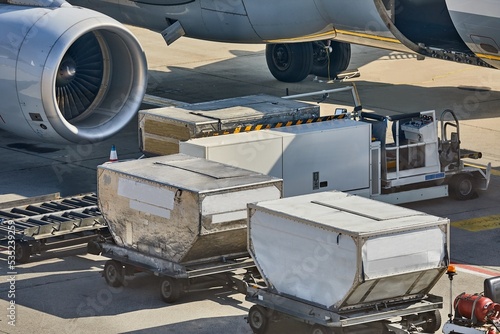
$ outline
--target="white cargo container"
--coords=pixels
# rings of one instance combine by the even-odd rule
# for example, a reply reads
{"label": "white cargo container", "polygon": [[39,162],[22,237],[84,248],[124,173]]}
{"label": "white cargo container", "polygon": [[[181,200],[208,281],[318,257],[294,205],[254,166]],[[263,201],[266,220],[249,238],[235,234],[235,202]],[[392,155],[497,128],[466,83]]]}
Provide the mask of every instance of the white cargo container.
{"label": "white cargo container", "polygon": [[176,263],[246,252],[247,224],[247,203],[263,200],[277,199],[281,197],[281,180],[262,174],[198,158],[177,154],[176,155],[105,164],[98,167],[98,193],[99,207],[117,246],[137,251],[138,253],[159,258]]}
{"label": "white cargo container", "polygon": [[[371,173],[372,164],[370,152],[371,138],[371,128],[369,124],[348,119],[340,119],[333,121],[315,123],[222,136],[193,139],[180,143],[180,152],[186,154],[224,163],[277,177],[283,179],[283,195],[287,197],[329,190],[336,190],[354,192],[368,197],[371,193]],[[379,169],[377,165],[373,168]]]}
{"label": "white cargo container", "polygon": [[307,195],[249,204],[249,239],[248,243],[249,251],[266,282],[267,290],[277,295],[289,297],[336,312],[340,312],[379,305],[388,305],[423,299],[446,270],[449,259],[449,220],[420,212],[340,192],[324,192]]}

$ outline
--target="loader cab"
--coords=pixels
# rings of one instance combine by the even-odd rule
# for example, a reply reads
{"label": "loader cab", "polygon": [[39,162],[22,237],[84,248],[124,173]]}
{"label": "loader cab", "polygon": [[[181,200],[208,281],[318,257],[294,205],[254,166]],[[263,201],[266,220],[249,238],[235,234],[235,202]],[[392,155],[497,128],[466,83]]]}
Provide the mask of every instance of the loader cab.
{"label": "loader cab", "polygon": [[381,185],[383,189],[390,189],[396,187],[400,187],[432,180],[444,179],[444,175],[441,171],[439,156],[439,144],[437,124],[434,111],[427,111],[417,113],[388,116],[382,116],[371,113],[361,112],[360,120],[372,124],[372,141],[380,141],[381,152],[380,156],[381,172]]}

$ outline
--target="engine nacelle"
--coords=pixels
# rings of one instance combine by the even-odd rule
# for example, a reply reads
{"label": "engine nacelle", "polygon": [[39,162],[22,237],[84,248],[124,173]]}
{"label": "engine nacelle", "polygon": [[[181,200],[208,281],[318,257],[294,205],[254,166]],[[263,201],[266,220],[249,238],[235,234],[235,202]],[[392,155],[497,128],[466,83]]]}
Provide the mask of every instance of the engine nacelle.
{"label": "engine nacelle", "polygon": [[147,86],[147,65],[145,55],[139,43],[132,33],[120,23],[100,13],[87,9],[72,6],[63,2],[59,4],[52,2],[50,6],[32,6],[0,5],[0,98],[2,105],[0,112],[0,128],[24,137],[59,143],[86,143],[100,141],[118,132],[137,114]]}

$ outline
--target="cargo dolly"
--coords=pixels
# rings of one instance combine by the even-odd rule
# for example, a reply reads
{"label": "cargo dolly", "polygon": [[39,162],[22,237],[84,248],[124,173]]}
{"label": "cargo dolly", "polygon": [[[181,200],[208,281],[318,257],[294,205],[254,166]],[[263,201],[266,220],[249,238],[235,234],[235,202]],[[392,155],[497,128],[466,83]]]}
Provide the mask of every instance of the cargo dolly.
{"label": "cargo dolly", "polygon": [[161,298],[170,303],[178,299],[183,293],[220,286],[237,288],[243,292],[247,291],[244,279],[251,278],[255,266],[247,251],[247,203],[265,199],[281,198],[282,180],[262,174],[182,154],[169,155],[115,163],[98,166],[98,183],[99,205],[111,235],[107,240],[89,243],[89,252],[111,258],[105,265],[103,275],[107,283],[112,286],[119,286],[126,282],[124,278],[137,272],[144,272],[161,277]]}
{"label": "cargo dolly", "polygon": [[159,287],[162,300],[168,303],[174,303],[186,293],[200,291],[220,287],[232,289],[242,293],[246,293],[248,282],[255,282],[254,276],[259,275],[254,263],[247,252],[231,254],[181,263],[174,262],[130,249],[119,246],[109,240],[104,242],[92,241],[88,243],[89,253],[110,258],[105,264],[102,274],[107,284],[113,287],[119,287],[125,285],[125,276],[132,276],[137,273],[144,272],[159,277],[160,281]]}
{"label": "cargo dolly", "polygon": [[64,198],[60,198],[59,193],[29,198],[0,204],[0,244],[11,251],[15,251],[16,262],[21,263],[27,262],[32,254],[39,253],[51,249],[64,247],[87,242],[101,233],[107,233],[107,227],[101,219],[101,214],[97,204],[97,196],[93,194],[86,194]]}
{"label": "cargo dolly", "polygon": [[343,312],[336,312],[319,305],[275,292],[264,287],[254,285],[248,287],[246,299],[254,304],[249,310],[247,321],[255,334],[266,333],[270,321],[279,321],[286,317],[294,319],[311,325],[311,334],[328,334],[367,333],[372,334],[395,333],[433,333],[440,329],[441,323],[441,316],[439,311],[443,306],[443,298],[438,296],[429,295],[424,299],[416,301],[408,301],[396,303],[375,305],[370,308]]}

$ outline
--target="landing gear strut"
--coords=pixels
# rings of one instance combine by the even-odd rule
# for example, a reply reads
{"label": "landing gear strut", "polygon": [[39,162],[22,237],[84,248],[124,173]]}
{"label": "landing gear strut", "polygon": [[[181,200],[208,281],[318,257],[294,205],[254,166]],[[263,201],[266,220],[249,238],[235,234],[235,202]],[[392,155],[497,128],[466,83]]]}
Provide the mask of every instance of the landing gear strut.
{"label": "landing gear strut", "polygon": [[268,44],[266,47],[266,59],[269,70],[277,80],[285,82],[299,82],[305,79],[310,73],[321,77],[334,78],[339,73],[346,70],[349,64],[351,55],[351,48],[350,44],[327,40],[328,41],[321,41],[298,43],[276,44]]}

